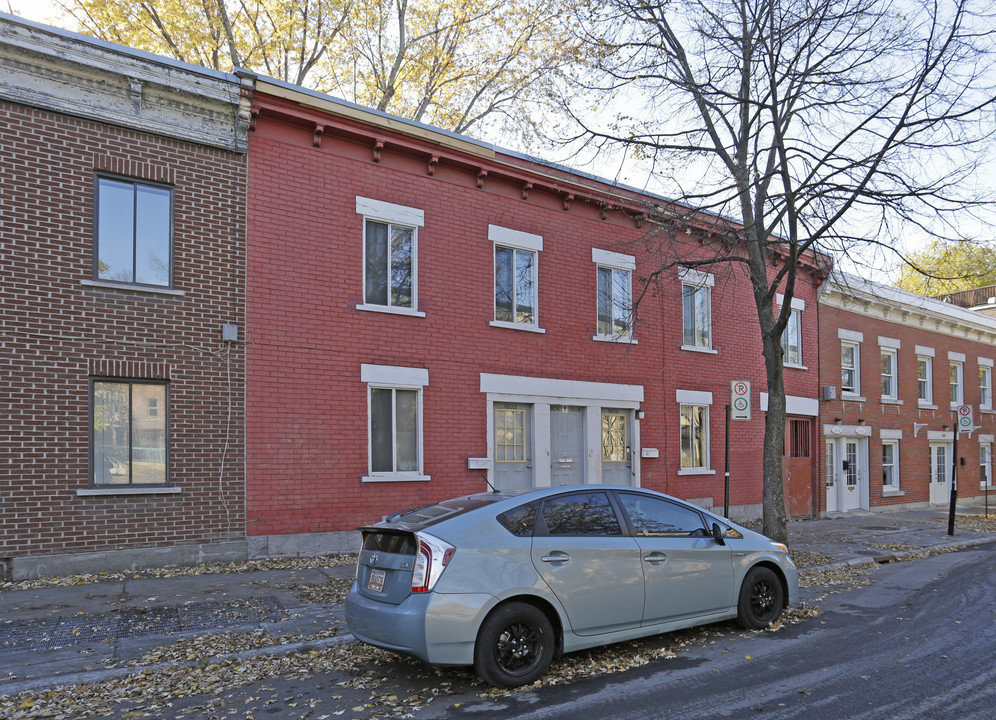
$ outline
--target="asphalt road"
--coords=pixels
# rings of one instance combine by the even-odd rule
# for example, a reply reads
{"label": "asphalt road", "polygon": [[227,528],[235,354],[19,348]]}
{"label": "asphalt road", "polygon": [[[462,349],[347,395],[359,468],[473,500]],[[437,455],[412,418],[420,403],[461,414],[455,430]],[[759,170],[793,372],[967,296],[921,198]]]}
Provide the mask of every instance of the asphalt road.
{"label": "asphalt road", "polygon": [[419,714],[418,718],[460,717],[569,719],[585,718],[699,720],[706,718],[827,718],[992,720],[996,703],[996,546],[991,546],[887,566],[875,573],[873,585],[830,596],[820,603],[825,613],[815,620],[771,634],[735,635],[723,643],[691,651],[653,668],[514,696],[487,704],[472,704]]}

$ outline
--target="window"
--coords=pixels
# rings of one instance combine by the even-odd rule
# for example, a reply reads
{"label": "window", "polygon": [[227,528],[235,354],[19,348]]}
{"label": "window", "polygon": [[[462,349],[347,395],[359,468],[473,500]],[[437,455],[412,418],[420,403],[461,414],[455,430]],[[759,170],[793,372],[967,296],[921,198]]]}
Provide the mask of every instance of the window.
{"label": "window", "polygon": [[801,350],[802,346],[801,323],[801,311],[793,309],[790,314],[788,322],[782,334],[783,363],[792,366],[802,366],[802,357]]}
{"label": "window", "polygon": [[918,403],[922,405],[930,405],[933,403],[932,390],[932,357],[923,355],[918,355],[917,361]]}
{"label": "window", "polygon": [[172,189],[164,186],[99,176],[96,181],[96,241],[94,275],[96,280],[163,287],[170,287],[172,283]]}
{"label": "window", "polygon": [[883,399],[897,399],[897,350],[890,348],[883,348],[881,351],[881,395]]}
{"label": "window", "polygon": [[551,536],[618,536],[622,534],[616,514],[605,493],[599,492],[591,492],[552,498],[544,502],[541,513],[547,534]]}
{"label": "window", "polygon": [[682,347],[686,349],[712,349],[711,314],[711,289],[715,281],[711,274],[685,269],[680,274],[682,282],[683,342]]}
{"label": "window", "polygon": [[422,472],[422,401],[423,387],[428,384],[428,370],[416,368],[362,365],[361,379],[368,384],[369,426],[369,461],[370,475],[364,478],[365,482],[384,480],[429,480]]}
{"label": "window", "polygon": [[365,198],[356,197],[356,212],[364,216],[363,259],[364,265],[364,287],[363,304],[358,308],[366,310],[377,310],[404,314],[421,315],[417,310],[417,264],[418,230],[424,223],[424,216],[421,210]]}
{"label": "window", "polygon": [[[168,479],[167,413],[159,414],[158,409],[167,407],[167,384],[162,382],[98,379],[91,382],[91,477],[93,486],[138,486],[165,485]],[[148,411],[154,404],[157,410],[155,416]]]}
{"label": "window", "polygon": [[980,445],[980,486],[984,488],[993,486],[992,467],[992,442],[982,442]]}
{"label": "window", "polygon": [[620,493],[619,498],[631,522],[634,532],[640,536],[667,537],[702,537],[708,534],[700,514],[691,509],[663,500],[626,493]]}
{"label": "window", "polygon": [[681,469],[705,469],[709,467],[708,450],[708,406],[682,405],[680,409],[681,461]]}
{"label": "window", "polygon": [[882,447],[883,491],[899,491],[899,462],[898,441],[894,440],[883,440]]}
{"label": "window", "polygon": [[628,460],[629,448],[627,425],[627,413],[623,412],[603,409],[601,417],[602,425],[602,462],[624,462]]}
{"label": "window", "polygon": [[522,463],[527,461],[526,426],[526,409],[515,407],[495,407],[495,462],[500,463]]}
{"label": "window", "polygon": [[959,405],[963,404],[964,397],[963,386],[963,362],[959,361],[950,361],[950,378],[949,382],[950,388],[950,400],[952,405]]}
{"label": "window", "polygon": [[538,254],[542,249],[542,237],[493,225],[489,225],[489,238],[494,244],[494,320],[493,325],[532,330],[538,330],[537,307]]}
{"label": "window", "polygon": [[860,395],[859,358],[859,344],[852,342],[845,341],[841,343],[841,367],[842,377],[841,381],[842,393]]}
{"label": "window", "polygon": [[635,267],[635,257],[596,249],[592,249],[592,259],[597,265],[596,271],[597,283],[597,333],[594,340],[631,340],[633,331],[632,282],[632,271]]}
{"label": "window", "polygon": [[984,358],[979,358],[979,381],[980,399],[979,401],[980,409],[992,409],[992,380],[993,366],[984,364]]}

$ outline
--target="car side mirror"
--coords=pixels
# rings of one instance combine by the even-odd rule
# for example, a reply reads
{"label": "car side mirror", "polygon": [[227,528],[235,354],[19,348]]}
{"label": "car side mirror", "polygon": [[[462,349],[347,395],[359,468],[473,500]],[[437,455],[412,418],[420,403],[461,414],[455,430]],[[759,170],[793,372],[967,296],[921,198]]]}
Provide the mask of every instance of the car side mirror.
{"label": "car side mirror", "polygon": [[725,536],[725,532],[718,523],[712,523],[712,535],[715,541],[720,545],[725,546],[726,544]]}

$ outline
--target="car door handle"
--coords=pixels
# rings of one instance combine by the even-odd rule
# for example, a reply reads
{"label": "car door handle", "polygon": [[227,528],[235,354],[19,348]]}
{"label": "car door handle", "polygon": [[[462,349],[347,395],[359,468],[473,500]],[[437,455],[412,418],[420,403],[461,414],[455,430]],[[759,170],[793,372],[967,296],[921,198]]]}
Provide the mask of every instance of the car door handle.
{"label": "car door handle", "polygon": [[649,563],[653,565],[658,565],[663,563],[667,561],[667,555],[663,553],[657,552],[653,552],[643,557],[644,561]]}
{"label": "car door handle", "polygon": [[548,563],[566,563],[570,559],[568,554],[561,552],[554,552],[541,558],[542,561]]}

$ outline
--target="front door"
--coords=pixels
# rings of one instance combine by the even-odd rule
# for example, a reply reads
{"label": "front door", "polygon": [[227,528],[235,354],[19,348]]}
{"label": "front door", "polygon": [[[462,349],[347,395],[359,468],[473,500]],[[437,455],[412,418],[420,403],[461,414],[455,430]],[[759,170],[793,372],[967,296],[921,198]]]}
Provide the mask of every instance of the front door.
{"label": "front door", "polygon": [[844,443],[843,468],[843,481],[841,504],[840,509],[844,512],[861,508],[862,483],[866,481],[866,475],[863,471],[861,447],[860,441],[847,439]]}
{"label": "front door", "polygon": [[507,491],[533,487],[532,452],[531,444],[532,428],[531,406],[527,404],[494,403],[494,485],[500,491]]}
{"label": "front door", "polygon": [[604,484],[627,485],[633,485],[632,459],[630,427],[630,411],[618,409],[603,409],[601,414],[602,426],[601,430],[602,446],[602,480]]}
{"label": "front door", "polygon": [[559,486],[585,483],[585,464],[584,446],[585,408],[576,406],[554,405],[550,407],[551,449],[551,486]]}
{"label": "front door", "polygon": [[812,459],[811,448],[811,423],[810,419],[790,418],[786,424],[787,434],[785,446],[788,455],[782,459],[786,474],[785,483],[786,506],[789,516],[810,516],[813,512]]}
{"label": "front door", "polygon": [[930,503],[936,505],[947,505],[950,501],[951,443],[931,443],[930,448],[931,469],[930,474]]}

